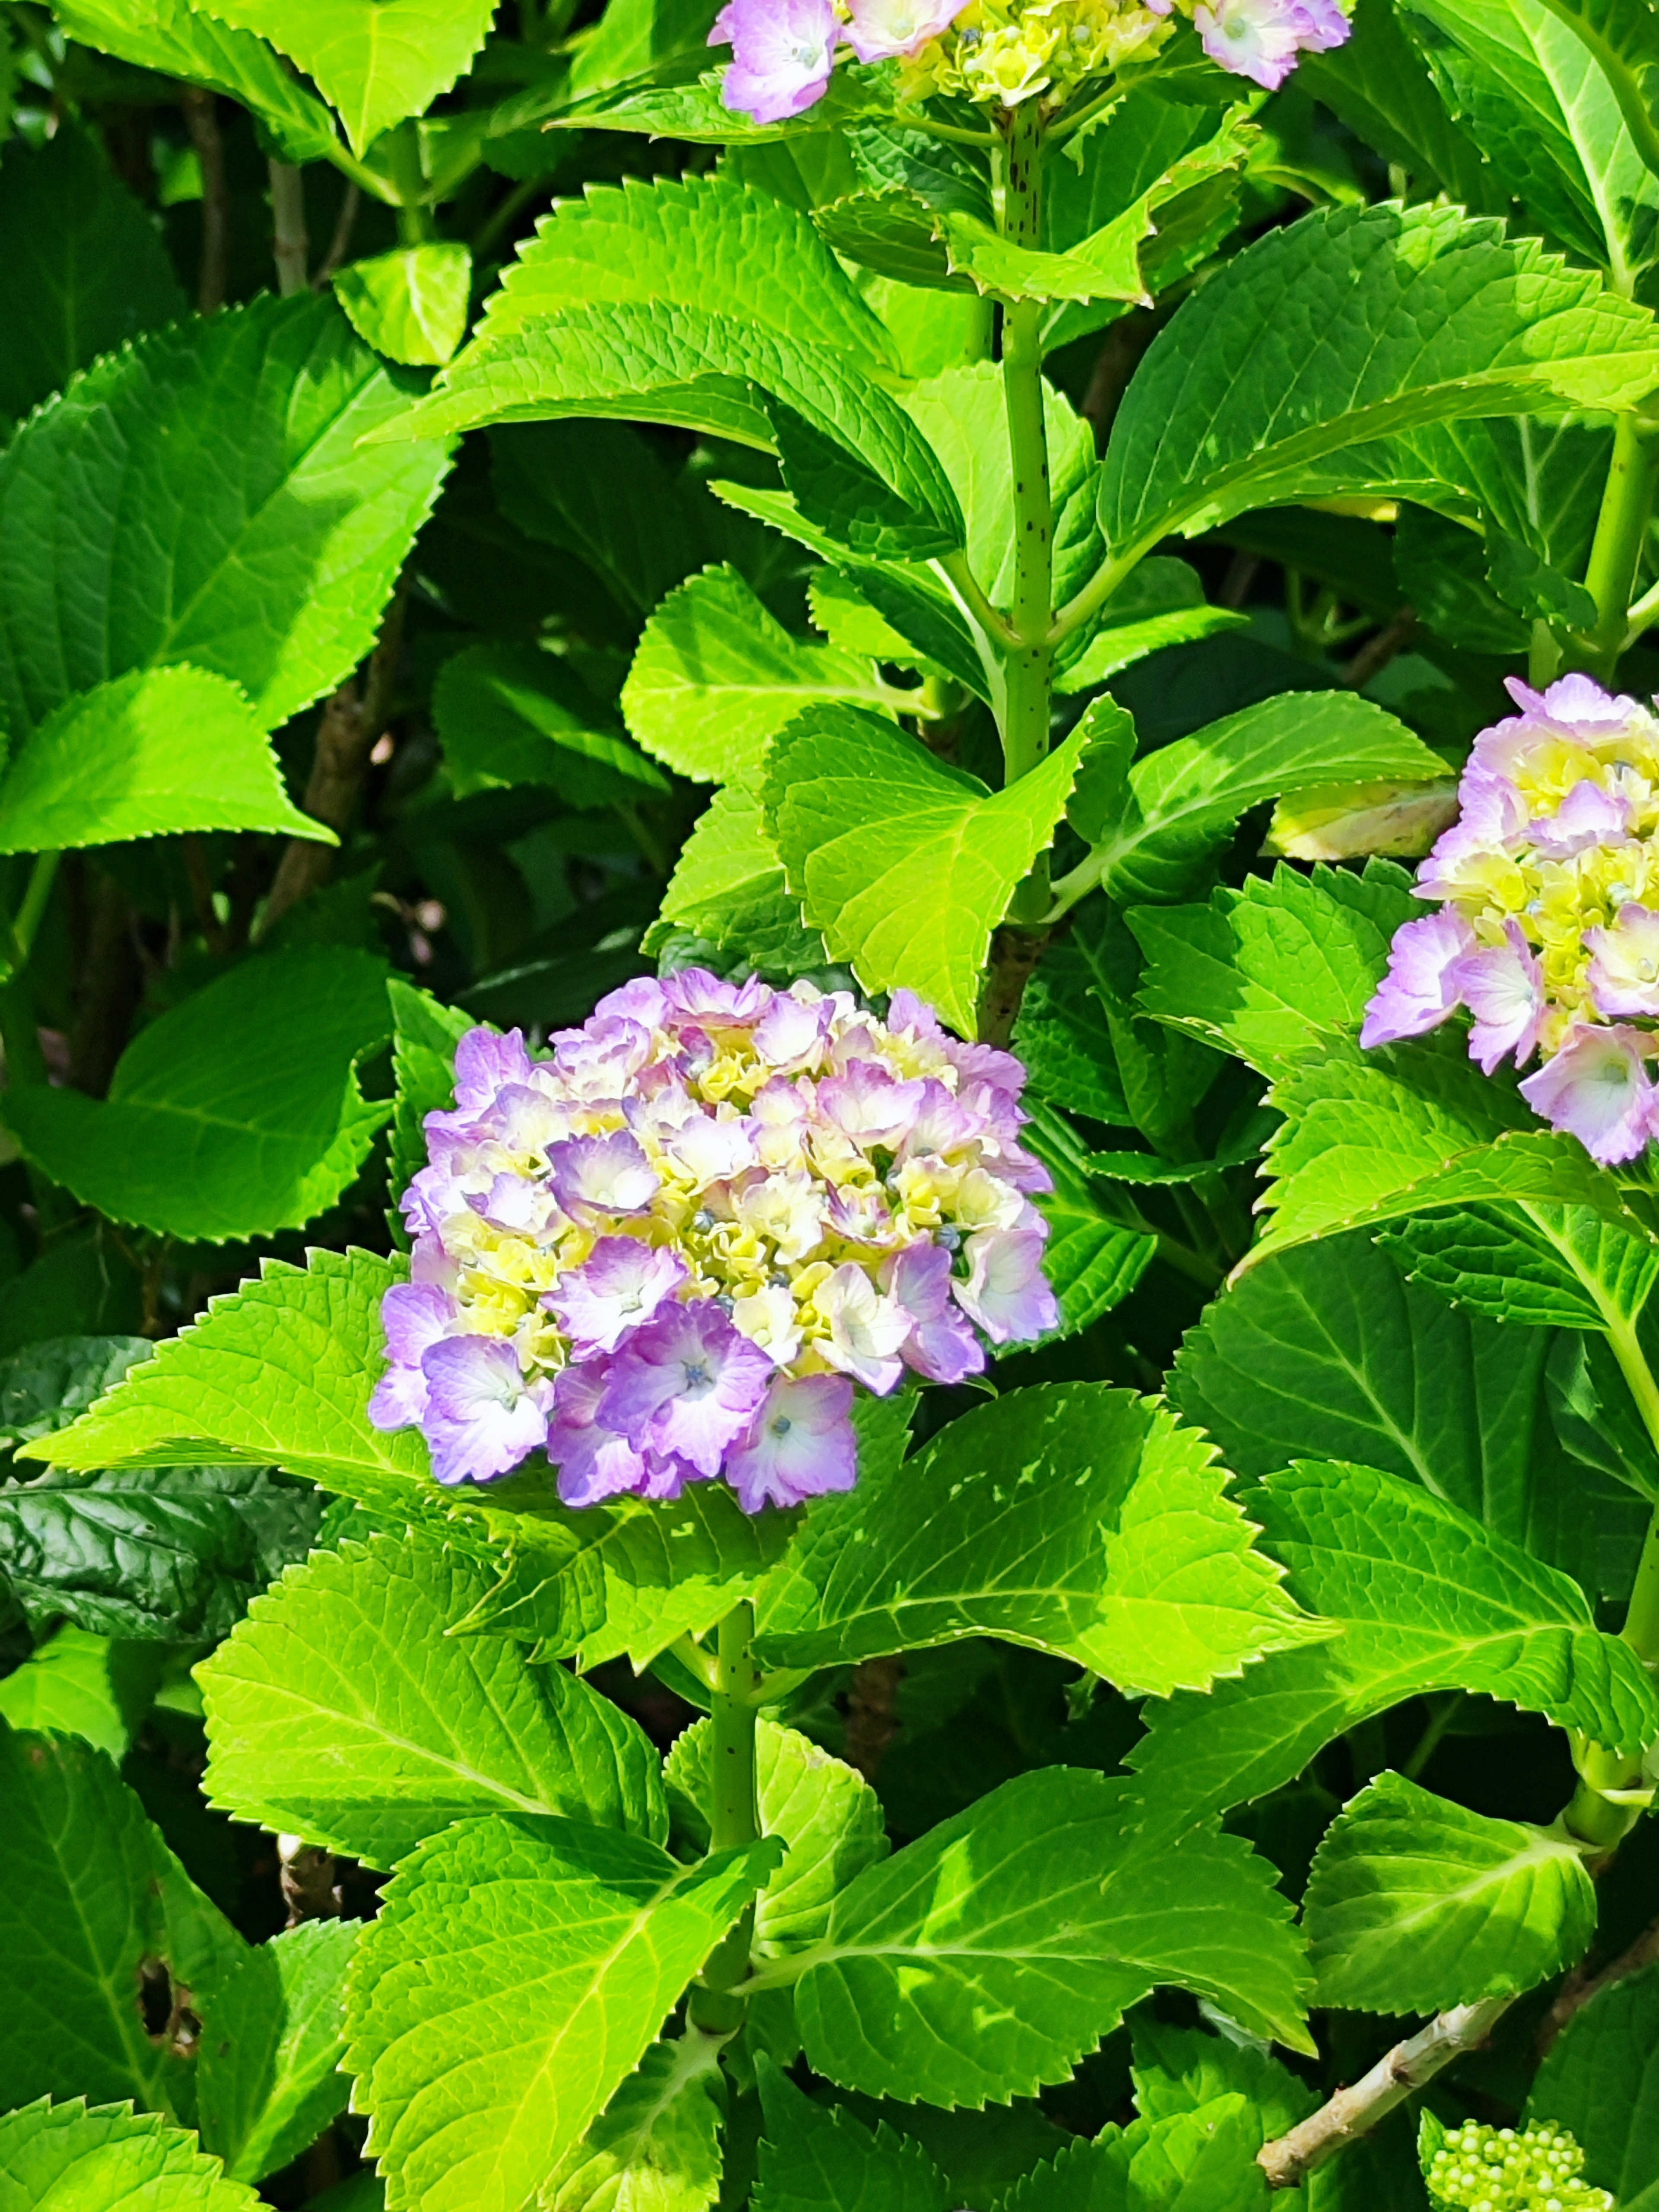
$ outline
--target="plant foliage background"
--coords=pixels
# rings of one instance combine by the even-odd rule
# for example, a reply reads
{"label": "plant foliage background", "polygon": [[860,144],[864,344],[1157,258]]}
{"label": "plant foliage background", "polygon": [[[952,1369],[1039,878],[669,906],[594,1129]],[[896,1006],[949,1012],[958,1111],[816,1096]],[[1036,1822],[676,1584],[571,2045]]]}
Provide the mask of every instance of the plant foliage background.
{"label": "plant foliage background", "polygon": [[[1356,1036],[1473,738],[1507,712],[1506,676],[1659,691],[1652,395],[1659,390],[1659,16],[1642,0],[1359,0],[1352,34],[1267,91],[1212,65],[1188,22],[1145,71],[1003,112],[860,64],[793,118],[760,124],[722,105],[707,4],[554,0],[9,0],[0,13],[0,2212],[316,2205],[331,2212],[1249,2212],[1289,2184],[1318,2212],[1450,2203],[1473,2125],[1569,2130],[1584,2167],[1492,2166],[1488,2203],[1659,2204],[1659,1845],[1649,1811],[1659,1737],[1659,1398],[1651,1368],[1659,1219],[1646,1161],[1600,1169],[1443,1034],[1362,1054]],[[720,1488],[570,1510],[540,1469],[441,1492],[418,1435],[372,1425],[383,1293],[407,1266],[396,1205],[472,1025],[548,1038],[629,978],[690,966],[921,999],[1024,1060],[1060,1329],[967,1385],[864,1404],[854,1491],[748,1518]]]}

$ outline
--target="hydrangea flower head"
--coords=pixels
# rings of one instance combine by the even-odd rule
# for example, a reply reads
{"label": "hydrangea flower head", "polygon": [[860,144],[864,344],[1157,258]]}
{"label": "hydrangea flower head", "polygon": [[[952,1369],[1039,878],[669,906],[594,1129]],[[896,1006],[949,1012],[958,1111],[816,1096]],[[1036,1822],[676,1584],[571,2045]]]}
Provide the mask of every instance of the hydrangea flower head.
{"label": "hydrangea flower head", "polygon": [[1057,1305],[1041,1267],[1046,1227],[1030,1196],[1050,1188],[1046,1170],[1020,1143],[1022,1068],[1008,1054],[955,1041],[911,994],[896,993],[884,1022],[845,994],[728,981],[694,970],[623,986],[538,1060],[520,1036],[472,1031],[458,1048],[455,1108],[427,1116],[428,1159],[404,1197],[414,1279],[386,1292],[384,1317],[390,1363],[370,1401],[376,1426],[422,1428],[441,1482],[490,1481],[545,1449],[568,1504],[625,1495],[672,1499],[690,1483],[725,1479],[750,1512],[851,1486],[856,1469],[851,1411],[857,1389],[885,1395],[906,1374],[953,1383],[984,1369],[987,1346],[1028,1340],[1057,1326]]}
{"label": "hydrangea flower head", "polygon": [[1337,0],[727,0],[708,37],[733,49],[721,92],[725,106],[768,124],[802,112],[826,91],[841,46],[866,64],[897,60],[901,97],[910,102],[943,93],[1008,111],[1039,95],[1060,103],[1092,78],[1152,61],[1175,32],[1176,14],[1192,21],[1211,60],[1267,90],[1279,89],[1303,52],[1328,51],[1350,36],[1350,19]]}
{"label": "hydrangea flower head", "polygon": [[1579,1137],[1596,1161],[1611,1165],[1635,1158],[1659,1132],[1659,1093],[1650,1071],[1659,1049],[1659,720],[1647,706],[1574,674],[1540,692],[1512,679],[1508,687],[1520,711],[1480,734],[1460,781],[1460,813],[1418,871],[1419,890],[1437,909],[1396,931],[1387,973],[1367,1008],[1360,1041],[1367,1048],[1425,1033],[1462,1007],[1474,1017],[1468,1049],[1488,1075],[1507,1059],[1523,1067],[1539,1053],[1544,1063],[1520,1085],[1522,1097],[1546,1121]]}
{"label": "hydrangea flower head", "polygon": [[1613,2198],[1607,2190],[1588,2185],[1582,2178],[1584,2153],[1569,2131],[1548,2124],[1534,2124],[1519,2131],[1470,2123],[1449,2132],[1427,2158],[1425,2179],[1437,2212],[1613,2212]]}

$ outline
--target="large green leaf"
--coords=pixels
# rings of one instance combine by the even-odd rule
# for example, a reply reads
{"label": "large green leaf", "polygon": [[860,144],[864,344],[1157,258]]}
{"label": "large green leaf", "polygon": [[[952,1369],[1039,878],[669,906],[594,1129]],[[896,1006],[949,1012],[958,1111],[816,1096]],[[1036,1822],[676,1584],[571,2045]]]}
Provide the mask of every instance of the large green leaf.
{"label": "large green leaf", "polygon": [[276,1482],[259,1467],[193,1467],[128,1470],[120,1474],[58,1469],[0,1488],[0,1547],[5,1583],[37,1627],[58,1615],[100,1635],[176,1643],[213,1642],[229,1632],[252,1599],[291,1560],[303,1557],[317,1528],[324,1500],[314,1492]]}
{"label": "large green leaf", "polygon": [[879,2124],[872,2132],[844,2108],[825,2106],[808,2099],[775,2064],[764,2061],[757,2070],[764,2119],[759,2150],[759,2176],[754,2212],[951,2212],[954,2197],[944,2176],[920,2142]]}
{"label": "large green leaf", "polygon": [[46,1636],[24,1661],[0,1680],[0,1715],[15,1729],[73,1735],[120,1760],[125,1756],[155,1698],[163,1655],[140,1642],[115,1639],[66,1624]]}
{"label": "large green leaf", "polygon": [[1413,0],[1405,21],[1429,62],[1453,114],[1464,123],[1498,178],[1522,204],[1528,220],[1576,255],[1602,266],[1626,296],[1655,255],[1659,185],[1624,126],[1615,91],[1573,26],[1539,0]]}
{"label": "large green leaf", "polygon": [[374,955],[339,947],[314,947],[246,960],[149,1025],[121,1057],[105,1101],[69,1089],[21,1086],[6,1094],[6,1118],[28,1159],[46,1175],[111,1218],[183,1237],[216,1241],[301,1226],[332,1203],[356,1176],[392,1106],[362,1097],[355,1069],[390,1033],[384,965]]}
{"label": "large green leaf", "polygon": [[1128,1689],[1166,1694],[1178,1683],[1200,1687],[1261,1656],[1326,1632],[1287,1602],[1277,1569],[1253,1548],[1253,1528],[1228,1495],[1212,1448],[1149,1401],[1100,1384],[1077,1383],[1016,1392],[958,1418],[909,1462],[869,1474],[851,1493],[816,1503],[784,1563],[763,1588],[757,1610],[758,1647],[777,1665],[812,1666],[993,1634],[1066,1655]]}
{"label": "large green leaf", "polygon": [[488,1810],[562,1814],[663,1838],[667,1823],[657,1757],[634,1721],[559,1665],[530,1666],[515,1644],[495,1638],[452,1634],[489,1589],[489,1572],[423,1536],[344,1545],[287,1574],[199,1670],[212,1753],[204,1787],[211,1801],[237,1816],[385,1868],[454,1819]]}
{"label": "large green leaf", "polygon": [[250,2188],[225,2176],[217,2160],[200,2154],[191,2133],[166,2125],[155,2113],[135,2113],[123,2103],[88,2108],[84,2098],[52,2106],[42,2100],[0,2118],[0,2212],[258,2212],[260,2201]]}
{"label": "large green leaf", "polygon": [[1245,1478],[1261,1479],[1296,1459],[1358,1462],[1413,1480],[1590,1587],[1601,1571],[1600,1542],[1607,1522],[1632,1529],[1641,1510],[1632,1500],[1628,1511],[1564,1450],[1551,1421],[1546,1379],[1575,1344],[1541,1330],[1520,1334],[1415,1285],[1363,1232],[1311,1243],[1270,1260],[1243,1276],[1186,1338],[1166,1387],[1176,1412],[1214,1437],[1228,1465]]}
{"label": "large green leaf", "polygon": [[37,153],[15,136],[0,166],[0,249],[10,274],[10,329],[0,369],[0,420],[21,418],[99,355],[184,315],[186,304],[161,239],[141,204],[117,180],[89,136],[61,124],[52,140]]}
{"label": "large green leaf", "polygon": [[[760,773],[739,776],[717,791],[684,844],[660,905],[661,924],[675,924],[774,972],[793,974],[830,964],[822,934],[805,928],[798,903],[788,896],[783,865],[766,831]],[[647,951],[655,949],[655,929],[645,940]]]}
{"label": "large green leaf", "polygon": [[577,2143],[565,2152],[543,2185],[538,2202],[545,2212],[708,2212],[720,2191],[722,2164],[720,2128],[724,2088],[717,2042],[690,2028],[677,2039],[655,2042]]}
{"label": "large green leaf", "polygon": [[1283,694],[1144,756],[1130,768],[1120,806],[1103,805],[1091,790],[1086,769],[1070,812],[1074,825],[1096,848],[1092,860],[1109,895],[1120,902],[1143,900],[1161,903],[1181,898],[1245,811],[1269,799],[1337,781],[1432,780],[1444,775],[1444,762],[1394,717],[1349,692]]}
{"label": "large green leaf", "polygon": [[1222,1683],[1204,1699],[1183,1693],[1146,1713],[1152,1731],[1129,1756],[1146,1798],[1148,1833],[1169,1832],[1259,1796],[1295,1778],[1324,1742],[1412,1696],[1456,1688],[1516,1705],[1601,1742],[1635,1749],[1659,1730],[1659,1698],[1626,1644],[1600,1632],[1579,1586],[1415,1484],[1362,1467],[1300,1464],[1248,1494],[1269,1547],[1290,1569],[1290,1589],[1304,1605],[1341,1626],[1332,1642],[1266,1658],[1239,1683]]}
{"label": "large green leaf", "polygon": [[[230,1962],[245,1946],[188,1880],[106,1754],[73,1736],[22,1735],[0,1722],[0,1791],[8,1812],[0,1826],[0,1936],[8,1961],[8,2001],[0,2026],[0,2100],[8,2106],[77,2088],[94,2097],[131,2099],[144,2107],[190,2118],[194,2085],[169,2008],[210,2012],[214,1961]],[[153,1961],[151,1996],[164,1999],[163,2033],[149,2034],[140,1991],[143,1962]]]}
{"label": "large green leaf", "polygon": [[349,2085],[337,2069],[344,2045],[344,1984],[346,1967],[362,1925],[352,1920],[325,1920],[302,1923],[248,1952],[217,1993],[210,2033],[204,2039],[198,2073],[198,2124],[204,2148],[219,2155],[233,2179],[254,2183],[283,2167],[306,2150],[345,2106]]}
{"label": "large green leaf", "polygon": [[534,320],[574,306],[613,301],[708,309],[763,326],[804,349],[830,347],[865,364],[896,365],[891,341],[883,324],[854,289],[807,216],[770,195],[725,175],[587,186],[583,199],[567,201],[540,222],[489,302],[475,345],[488,348]]}
{"label": "large green leaf", "polygon": [[1282,1075],[1306,1059],[1322,1057],[1355,1036],[1385,966],[1393,932],[1422,910],[1410,894],[1408,877],[1393,863],[1371,861],[1362,876],[1319,866],[1309,876],[1281,865],[1271,879],[1250,875],[1239,889],[1218,888],[1207,907],[1146,907],[1132,910],[1128,922],[1147,957],[1139,1001],[1147,1012],[1237,1054],[1268,1076]]}
{"label": "large green leaf", "polygon": [[565,1820],[487,1818],[463,1821],[423,1844],[399,1869],[356,1954],[349,1983],[348,2069],[357,2076],[353,2105],[371,2115],[368,2149],[386,2179],[390,2212],[518,2212],[644,2056],[672,2006],[775,1863],[779,1847],[766,1843],[683,1867],[645,1838]]}
{"label": "large green leaf", "polygon": [[[757,1785],[762,1834],[782,1838],[788,1850],[757,1903],[755,1951],[763,1957],[786,1956],[809,1948],[824,1935],[835,1896],[863,1869],[886,1856],[889,1848],[879,1798],[861,1776],[800,1734],[763,1718],[757,1723]],[[677,1739],[665,1771],[667,1785],[678,1796],[677,1814],[701,1846],[707,1850],[714,1793],[713,1723],[697,1721]]]}
{"label": "large green leaf", "polygon": [[908,696],[882,683],[869,659],[790,635],[732,567],[723,563],[693,576],[665,599],[644,629],[622,695],[623,711],[633,737],[669,767],[697,781],[724,782],[756,773],[768,742],[805,708],[817,702],[839,701],[878,709],[911,704]]}
{"label": "large green leaf", "polygon": [[666,792],[668,780],[623,736],[613,718],[562,660],[524,640],[492,640],[464,647],[446,661],[433,687],[432,712],[456,795],[465,798],[480,791],[537,785],[550,787],[577,810],[635,805],[647,793]]}
{"label": "large green leaf", "polygon": [[1121,1783],[1071,1768],[1048,1767],[1022,1775],[859,1877],[836,1898],[827,1936],[794,1984],[797,2018],[812,2068],[848,2087],[951,2106],[1007,2100],[1060,2079],[1114,2027],[1126,2008],[1163,1983],[1194,1989],[1256,2032],[1304,2049],[1298,1946],[1267,1867],[1237,1839],[1206,1831],[1150,1853],[1140,1846],[1134,1802]]}
{"label": "large green leaf", "polygon": [[1197,532],[1249,507],[1341,492],[1396,489],[1379,441],[1425,422],[1571,405],[1613,408],[1634,404],[1659,382],[1659,353],[1650,314],[1605,292],[1596,276],[1551,260],[1534,241],[1507,242],[1499,227],[1450,208],[1382,206],[1316,212],[1249,246],[1189,299],[1144,358],[1116,417],[1103,476],[1101,520],[1115,557],[1126,560],[1174,531]]}
{"label": "large green leaf", "polygon": [[15,744],[72,696],[135,670],[186,661],[240,684],[270,729],[336,685],[373,646],[381,609],[447,466],[441,441],[405,451],[360,448],[357,441],[404,405],[391,376],[328,300],[309,295],[261,301],[149,337],[100,362],[29,422],[0,459],[0,705]]}
{"label": "large green leaf", "polygon": [[42,1338],[0,1359],[0,1449],[50,1434],[67,1425],[133,1366],[154,1354],[153,1342],[137,1336],[78,1334]]}
{"label": "large green leaf", "polygon": [[240,688],[224,678],[184,664],[134,671],[71,697],[43,721],[13,759],[0,785],[0,852],[15,853],[79,848],[188,830],[258,829],[331,845],[335,833],[295,808],[289,799],[261,718]]}
{"label": "large green leaf", "polygon": [[807,708],[774,742],[767,757],[766,822],[806,923],[822,930],[832,957],[848,959],[866,989],[908,988],[933,1004],[959,1033],[973,1035],[978,983],[994,928],[1002,921],[1016,888],[1053,841],[1085,740],[1076,732],[1030,774],[994,794],[975,777],[945,764],[892,726],[849,707]]}
{"label": "large green leaf", "polygon": [[1425,66],[1403,33],[1392,0],[1358,0],[1347,43],[1328,53],[1303,55],[1298,61],[1298,82],[1388,161],[1440,185],[1452,200],[1473,210],[1498,213],[1503,196],[1487,176],[1479,148],[1451,121]]}
{"label": "large green leaf", "polygon": [[189,4],[189,0],[54,0],[52,13],[69,37],[148,70],[223,94],[247,106],[270,135],[283,158],[297,164],[324,158],[339,142],[328,109],[305,88],[260,39],[223,21]]}
{"label": "large green leaf", "polygon": [[[780,424],[793,426],[793,457],[805,462],[803,474],[784,473],[808,516],[860,555],[918,560],[955,550],[963,543],[963,520],[942,467],[902,409],[849,356],[820,343],[737,319],[708,307],[623,301],[561,309],[469,350],[448,372],[445,386],[380,434],[393,440],[430,440],[489,422],[605,415],[707,431],[769,451],[781,442]],[[825,495],[823,465],[825,451],[841,457]]]}
{"label": "large green leaf", "polygon": [[1313,1863],[1303,1910],[1321,2002],[1326,2005],[1393,2014],[1438,2010],[1494,1996],[1517,1995],[1574,1965],[1589,1945],[1596,1923],[1595,1891],[1582,1851],[1566,1835],[1522,1823],[1486,1818],[1386,1771],[1349,1803],[1325,1835]]}
{"label": "large green leaf", "polygon": [[1599,1991],[1574,2014],[1538,2069],[1527,2109],[1528,2120],[1552,2120],[1567,2127],[1586,2152],[1585,2177],[1592,2185],[1615,2191],[1620,2212],[1653,2212],[1659,2204],[1659,1964],[1652,1965]]}
{"label": "large green leaf", "polygon": [[214,0],[214,13],[223,21],[264,37],[308,74],[340,114],[353,147],[358,153],[383,131],[423,110],[453,85],[483,42],[494,14],[493,0],[332,0],[322,9],[303,0]]}
{"label": "large green leaf", "polygon": [[1622,1225],[1583,1206],[1521,1203],[1498,1209],[1431,1214],[1407,1220],[1383,1234],[1381,1240],[1412,1273],[1454,1302],[1493,1319],[1539,1327],[1561,1326],[1604,1331],[1629,1350],[1637,1322],[1659,1277],[1659,1248],[1634,1221]]}

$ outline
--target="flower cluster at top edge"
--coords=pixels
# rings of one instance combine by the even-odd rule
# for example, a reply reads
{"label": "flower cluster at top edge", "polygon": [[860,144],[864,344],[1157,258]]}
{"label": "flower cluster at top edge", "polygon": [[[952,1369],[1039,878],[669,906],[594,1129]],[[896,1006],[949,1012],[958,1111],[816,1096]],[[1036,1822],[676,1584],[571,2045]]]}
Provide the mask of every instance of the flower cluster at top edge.
{"label": "flower cluster at top edge", "polygon": [[908,102],[945,93],[1009,109],[1040,94],[1063,99],[1085,82],[1130,64],[1149,64],[1174,32],[1177,15],[1191,19],[1212,61],[1268,90],[1279,89],[1302,52],[1328,51],[1346,40],[1352,27],[1339,0],[727,0],[709,34],[709,43],[733,48],[721,91],[725,106],[766,125],[803,112],[824,94],[840,54],[849,52],[860,62],[900,61],[902,93]]}
{"label": "flower cluster at top edge", "polygon": [[402,1200],[413,1244],[411,1281],[389,1290],[383,1306],[390,1364],[369,1408],[380,1428],[421,1427],[441,1483],[491,1480],[544,1448],[568,1504],[624,1494],[673,1498],[687,1482],[723,1475],[748,1511],[851,1486],[856,1468],[850,1414],[855,1384],[885,1395],[906,1371],[951,1383],[983,1370],[986,1343],[1025,1341],[1057,1326],[1057,1305],[1041,1267],[1046,1227],[1028,1194],[1052,1188],[1046,1170],[1019,1142],[1024,1069],[1006,1052],[955,1040],[911,993],[897,991],[883,1021],[846,993],[727,981],[693,969],[627,984],[535,1058],[520,1035],[471,1030],[457,1049],[455,1108],[426,1117],[428,1158]]}
{"label": "flower cluster at top edge", "polygon": [[1469,1053],[1490,1075],[1506,1057],[1522,1067],[1538,1053],[1543,1062],[1519,1087],[1532,1109],[1557,1128],[1572,1133],[1603,1165],[1632,1159],[1659,1131],[1659,1093],[1648,1070],[1659,1048],[1659,721],[1649,707],[1574,674],[1539,692],[1512,678],[1508,688],[1521,710],[1479,735],[1459,784],[1459,815],[1417,872],[1419,892],[1439,907],[1395,933],[1386,975],[1369,1005],[1359,1041],[1369,1048],[1423,1034],[1462,1007],[1473,1014]]}
{"label": "flower cluster at top edge", "polygon": [[1437,2212],[1613,2212],[1613,2198],[1608,2191],[1581,2179],[1584,2154],[1571,2133],[1546,2124],[1534,2124],[1519,2131],[1471,2123],[1448,2134],[1430,2159],[1425,2178]]}

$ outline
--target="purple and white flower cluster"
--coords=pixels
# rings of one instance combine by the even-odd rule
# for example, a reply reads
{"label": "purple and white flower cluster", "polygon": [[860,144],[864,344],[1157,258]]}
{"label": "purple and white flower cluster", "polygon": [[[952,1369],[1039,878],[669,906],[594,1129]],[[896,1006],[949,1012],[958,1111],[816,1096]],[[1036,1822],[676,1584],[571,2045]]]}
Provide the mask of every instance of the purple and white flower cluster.
{"label": "purple and white flower cluster", "polygon": [[391,1364],[370,1404],[377,1427],[422,1429],[440,1482],[489,1481],[544,1448],[566,1502],[577,1506],[624,1493],[672,1499],[690,1482],[724,1476],[747,1511],[851,1486],[856,1469],[851,1411],[855,1386],[885,1395],[906,1373],[952,1383],[984,1369],[985,1345],[1027,1340],[1057,1325],[1057,1304],[1041,1268],[1046,1225],[1030,1201],[1051,1180],[1019,1140],[1024,1069],[1006,1052],[956,1041],[911,993],[895,993],[884,1022],[845,994],[726,982],[693,969],[611,993],[582,1027],[555,1034],[550,1058],[533,1058],[519,1033],[469,1032],[457,1049],[455,1108],[426,1117],[428,1158],[402,1200],[414,1245],[410,1281],[387,1291],[383,1313]]}
{"label": "purple and white flower cluster", "polygon": [[1222,68],[1269,90],[1279,89],[1303,52],[1328,51],[1347,40],[1352,26],[1337,0],[726,0],[709,34],[709,43],[733,48],[721,91],[725,106],[767,125],[804,112],[823,95],[842,50],[866,64],[896,58],[905,65],[900,88],[911,100],[944,92],[1009,109],[1041,94],[1063,99],[1085,81],[1132,63],[1149,62],[1172,33],[1176,12],[1194,21],[1206,54]]}
{"label": "purple and white flower cluster", "polygon": [[1469,1053],[1489,1075],[1508,1056],[1521,1066],[1540,1051],[1544,1062],[1519,1088],[1536,1114],[1577,1136],[1603,1165],[1632,1159],[1659,1132],[1659,1092],[1648,1070],[1659,1052],[1659,719],[1633,697],[1611,696],[1586,676],[1563,678],[1541,694],[1512,678],[1508,687],[1522,711],[1480,734],[1461,779],[1459,816],[1419,869],[1419,890],[1439,908],[1395,933],[1387,974],[1369,1006],[1359,1041],[1369,1048],[1423,1034],[1464,1007],[1473,1015]]}

